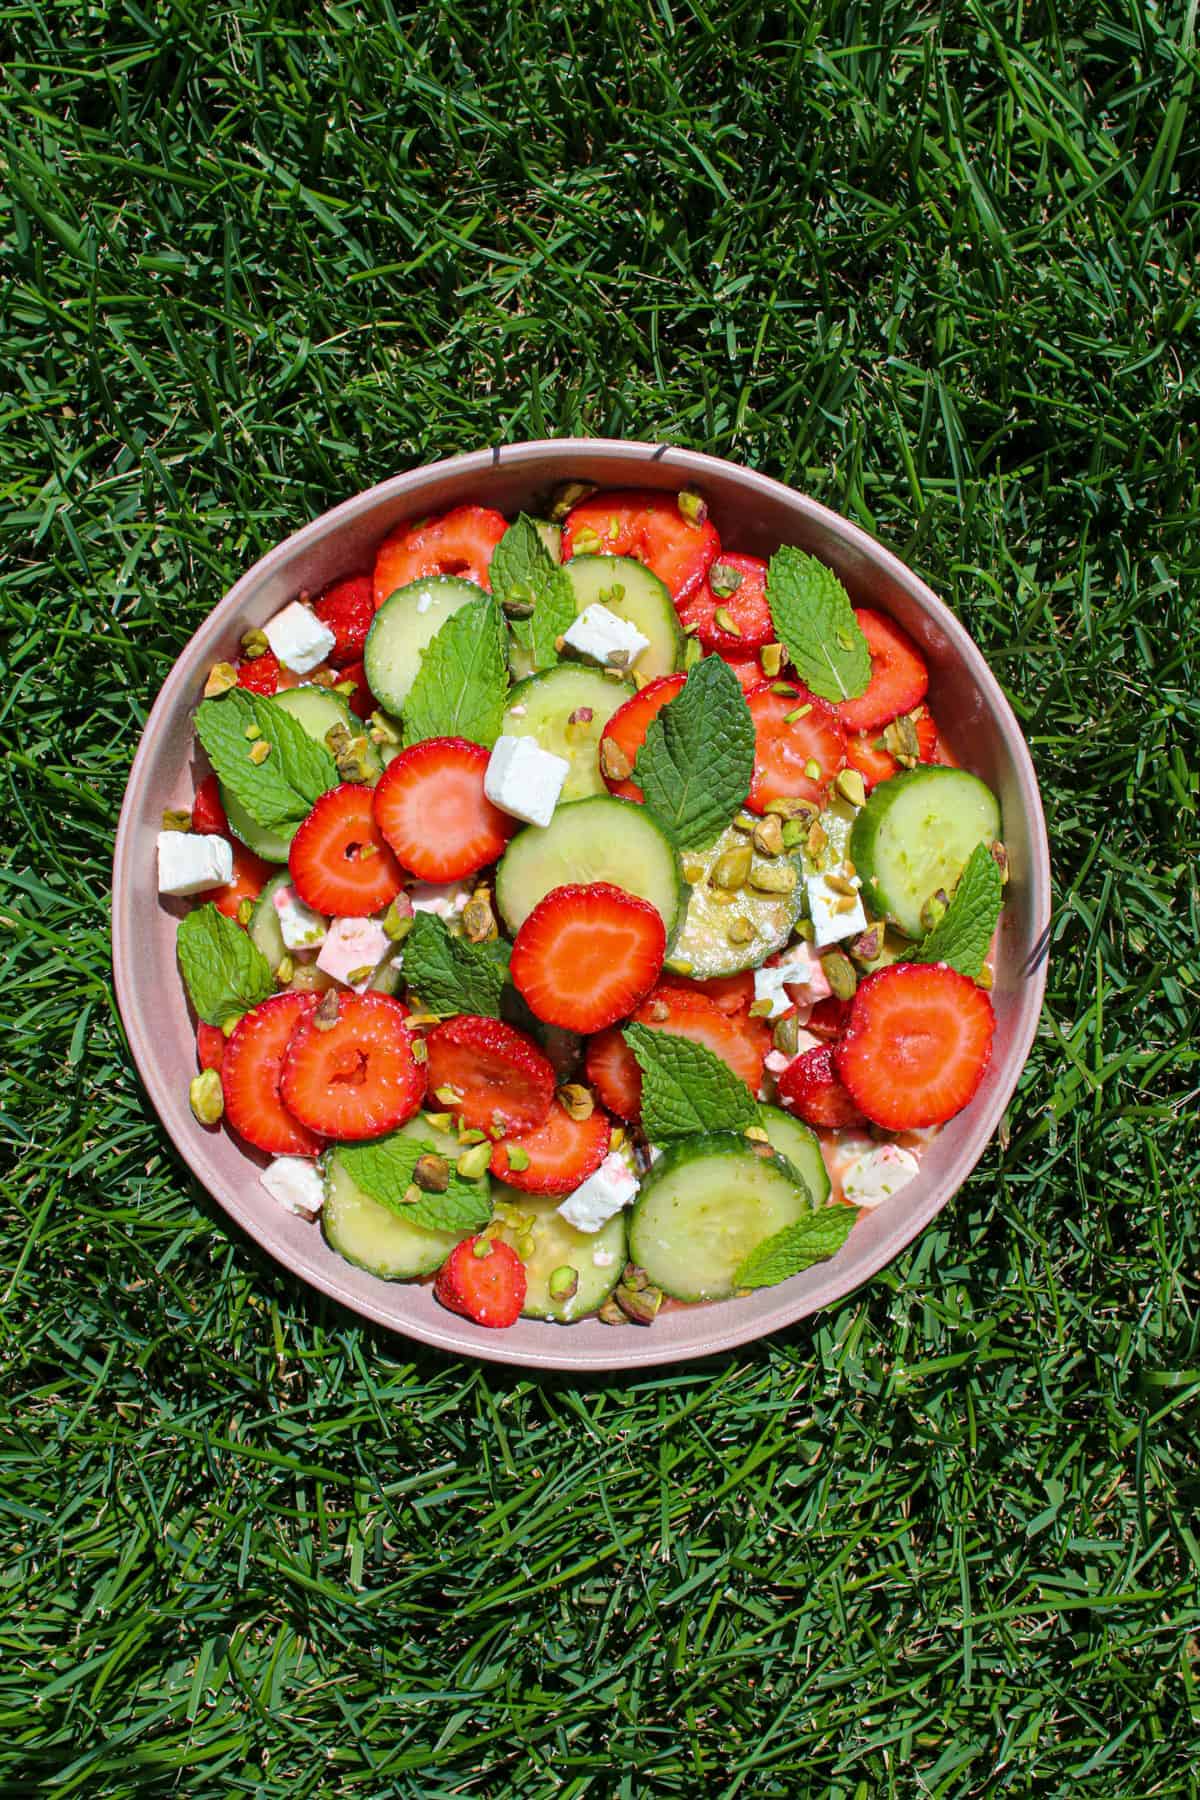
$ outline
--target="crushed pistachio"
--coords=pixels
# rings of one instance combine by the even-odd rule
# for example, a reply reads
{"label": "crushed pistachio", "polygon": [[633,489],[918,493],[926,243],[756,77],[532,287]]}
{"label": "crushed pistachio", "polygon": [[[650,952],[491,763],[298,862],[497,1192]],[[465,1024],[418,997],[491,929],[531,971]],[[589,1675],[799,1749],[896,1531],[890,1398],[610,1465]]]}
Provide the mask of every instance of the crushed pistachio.
{"label": "crushed pistachio", "polygon": [[602,1322],[611,1326],[622,1326],[627,1325],[631,1322],[614,1297],[610,1296],[602,1304],[598,1310],[596,1316]]}
{"label": "crushed pistachio", "polygon": [[274,970],[275,979],[283,986],[287,986],[292,980],[295,972],[295,962],[291,955],[286,953]]}
{"label": "crushed pistachio", "polygon": [[747,812],[740,812],[733,821],[733,829],[740,833],[747,834],[753,833],[757,826],[758,820],[756,816]]}
{"label": "crushed pistachio", "polygon": [[888,723],[883,732],[883,746],[898,762],[907,767],[916,766],[920,756],[920,746],[914,722],[910,716],[904,714]]}
{"label": "crushed pistachio", "polygon": [[603,541],[598,533],[590,526],[586,526],[574,533],[572,544],[573,555],[593,555],[603,553]]}
{"label": "crushed pistachio", "polygon": [[762,1018],[769,1017],[773,1010],[773,1001],[769,996],[759,1000],[753,1001],[748,1010],[748,1016],[755,1018]]}
{"label": "crushed pistachio", "polygon": [[993,987],[993,975],[991,969],[985,965],[980,970],[976,978],[977,985],[986,991],[990,991]]}
{"label": "crushed pistachio", "polygon": [[949,901],[944,889],[939,889],[929,897],[921,908],[919,921],[924,932],[929,933],[940,923],[946,912]]}
{"label": "crushed pistachio", "polygon": [[810,758],[805,762],[804,773],[807,779],[813,782],[819,782],[822,777],[822,767],[815,759]]}
{"label": "crushed pistachio", "polygon": [[511,1142],[506,1149],[509,1172],[522,1173],[530,1167],[530,1159],[528,1153],[522,1146]]}
{"label": "crushed pistachio", "polygon": [[1003,842],[996,840],[991,843],[989,847],[991,855],[999,870],[1001,877],[1002,886],[1008,882],[1010,873],[1007,849]]}
{"label": "crushed pistachio", "polygon": [[472,1246],[472,1255],[479,1260],[484,1260],[492,1254],[492,1241],[486,1237],[479,1237]]}
{"label": "crushed pistachio", "polygon": [[461,1105],[464,1095],[462,1091],[449,1083],[435,1089],[435,1096],[443,1107],[453,1108]]}
{"label": "crushed pistachio", "polygon": [[703,655],[703,650],[698,637],[690,636],[686,640],[683,665],[685,671],[689,671],[698,664]]}
{"label": "crushed pistachio", "polygon": [[662,1305],[664,1297],[663,1290],[644,1281],[642,1286],[634,1286],[622,1280],[613,1295],[621,1310],[631,1322],[648,1327],[657,1315]]}
{"label": "crushed pistachio", "polygon": [[384,931],[391,941],[399,943],[404,940],[411,931],[413,924],[411,905],[405,898],[404,904],[410,909],[406,912],[401,910],[401,902],[398,898],[392,902],[387,911],[382,922]]}
{"label": "crushed pistachio", "polygon": [[369,964],[360,966],[348,972],[346,979],[347,986],[356,987],[369,979],[373,973],[374,965]]}
{"label": "crushed pistachio", "polygon": [[711,565],[708,574],[708,581],[712,592],[718,599],[725,599],[732,596],[742,586],[744,578],[742,572],[719,559]]}
{"label": "crushed pistachio", "polygon": [[795,887],[797,878],[796,870],[790,862],[777,862],[753,867],[750,876],[750,886],[759,892],[779,894],[791,893]]}
{"label": "crushed pistachio", "polygon": [[224,1111],[223,1089],[220,1075],[217,1070],[209,1068],[203,1071],[190,1081],[188,1094],[191,1111],[199,1123],[206,1125],[215,1125],[220,1121]]}
{"label": "crushed pistachio", "polygon": [[578,1290],[579,1282],[578,1270],[569,1265],[561,1265],[552,1271],[548,1279],[548,1290],[551,1300],[557,1303],[567,1302],[575,1296]]}
{"label": "crushed pistachio", "polygon": [[453,1123],[452,1117],[449,1112],[433,1111],[424,1111],[423,1117],[432,1129],[443,1132],[449,1131]]}
{"label": "crushed pistachio", "polygon": [[828,837],[819,820],[815,820],[809,829],[806,840],[806,848],[809,855],[813,860],[819,859],[828,845]]}
{"label": "crushed pistachio", "polygon": [[413,1170],[413,1181],[424,1193],[445,1193],[449,1186],[450,1166],[447,1158],[435,1153],[424,1153],[418,1159]]}
{"label": "crushed pistachio", "polygon": [[765,676],[769,679],[773,679],[779,676],[785,657],[784,646],[778,642],[765,645],[760,651],[760,662]]}
{"label": "crushed pistachio", "polygon": [[414,1061],[419,1064],[424,1064],[428,1057],[428,1048],[423,1039],[417,1038],[411,1043],[411,1053]]}
{"label": "crushed pistachio", "polygon": [[600,765],[602,774],[608,779],[618,781],[628,779],[632,772],[633,765],[626,754],[612,737],[606,736],[601,739],[600,752]]}
{"label": "crushed pistachio", "polygon": [[479,1144],[490,1141],[486,1133],[478,1128],[467,1127],[461,1121],[458,1127],[458,1137],[460,1142],[464,1144]]}
{"label": "crushed pistachio", "polygon": [[563,483],[555,489],[550,501],[547,515],[550,521],[556,523],[561,522],[572,509],[598,491],[596,484],[576,481]]}
{"label": "crushed pistachio", "polygon": [[737,623],[729,609],[723,606],[718,606],[714,612],[714,622],[719,629],[729,635],[739,637],[743,635],[742,629]]}
{"label": "crushed pistachio", "polygon": [[771,683],[771,692],[782,697],[796,697],[800,690],[791,682],[783,680],[777,680]]}
{"label": "crushed pistachio", "polygon": [[864,779],[860,771],[847,767],[838,772],[834,784],[836,792],[853,806],[860,808],[865,804],[866,796]]}
{"label": "crushed pistachio", "polygon": [[249,752],[249,760],[256,765],[261,765],[269,757],[271,750],[271,744],[266,740],[260,739],[251,745]]}
{"label": "crushed pistachio", "polygon": [[477,943],[494,940],[500,935],[492,904],[491,890],[484,884],[475,889],[462,914],[463,933],[470,942]]}
{"label": "crushed pistachio", "polygon": [[536,1251],[536,1243],[532,1232],[524,1232],[517,1237],[514,1247],[521,1261],[527,1263],[531,1261]]}
{"label": "crushed pistachio", "polygon": [[694,489],[687,488],[678,493],[677,500],[680,513],[688,523],[698,527],[706,521],[708,516],[708,506],[702,495]]}
{"label": "crushed pistachio", "polygon": [[733,944],[745,944],[751,942],[755,935],[755,930],[750,920],[742,915],[732,920],[726,931],[726,939]]}
{"label": "crushed pistachio", "polygon": [[489,1168],[492,1152],[492,1145],[487,1141],[468,1147],[457,1159],[456,1168],[459,1175],[466,1179],[477,1179],[483,1176]]}
{"label": "crushed pistachio", "polygon": [[593,708],[586,706],[581,706],[572,711],[568,719],[568,724],[573,725],[587,724],[592,722],[594,715]]}
{"label": "crushed pistachio", "polygon": [[366,734],[354,735],[344,722],[338,722],[325,733],[325,741],[334,757],[338,774],[344,782],[367,784],[374,778],[374,772],[370,759],[370,744]]}
{"label": "crushed pistachio", "polygon": [[220,1028],[224,1036],[228,1039],[233,1033],[244,1014],[230,1014],[221,1023]]}
{"label": "crushed pistachio", "polygon": [[682,862],[682,871],[685,881],[693,885],[701,880],[704,872],[704,865],[702,861],[696,858],[685,857]]}
{"label": "crushed pistachio", "polygon": [[821,959],[821,966],[834,996],[840,1000],[852,1000],[857,989],[858,980],[857,973],[849,957],[837,949],[826,952]]}
{"label": "crushed pistachio", "polygon": [[206,679],[202,696],[207,699],[218,697],[232,690],[237,684],[237,671],[230,662],[218,662],[212,666]]}
{"label": "crushed pistachio", "polygon": [[338,1023],[340,1013],[338,991],[332,987],[325,994],[312,1015],[312,1021],[317,1030],[326,1031],[333,1029]]}
{"label": "crushed pistachio", "polygon": [[185,833],[190,831],[192,826],[192,816],[189,810],[183,809],[165,809],[161,816],[161,827],[164,831]]}
{"label": "crushed pistachio", "polygon": [[787,820],[782,827],[782,841],[785,851],[793,850],[799,847],[804,839],[804,832],[801,826],[794,820]]}
{"label": "crushed pistachio", "polygon": [[236,913],[237,922],[244,927],[249,925],[255,909],[255,901],[247,897],[239,901]]}
{"label": "crushed pistachio", "polygon": [[398,727],[381,711],[374,711],[370,717],[370,735],[377,744],[385,744],[391,746],[398,746],[402,744],[402,735]]}
{"label": "crushed pistachio", "polygon": [[779,1019],[774,1028],[772,1041],[775,1049],[785,1055],[793,1058],[799,1051],[799,1025],[797,1015],[793,1009]]}
{"label": "crushed pistachio", "polygon": [[558,1097],[564,1109],[575,1122],[582,1122],[592,1117],[595,1109],[594,1097],[588,1088],[578,1083],[567,1083],[558,1089]]}
{"label": "crushed pistachio", "polygon": [[753,842],[756,849],[765,856],[774,857],[782,853],[784,846],[783,829],[778,815],[770,814],[762,818],[753,833]]}
{"label": "crushed pistachio", "polygon": [[836,872],[831,872],[825,876],[826,886],[833,892],[841,896],[856,897],[857,890],[852,882],[845,876]]}
{"label": "crushed pistachio", "polygon": [[770,1144],[769,1134],[763,1127],[755,1125],[745,1128],[743,1135],[748,1139],[757,1142]]}
{"label": "crushed pistachio", "polygon": [[651,1002],[649,1006],[649,1018],[655,1022],[661,1023],[666,1021],[670,1015],[670,1009],[667,1003],[659,998]]}
{"label": "crushed pistachio", "polygon": [[848,954],[859,964],[869,964],[877,960],[882,950],[883,938],[883,926],[876,924],[871,926],[850,944]]}
{"label": "crushed pistachio", "polygon": [[265,632],[258,628],[251,628],[242,635],[240,645],[242,656],[247,660],[257,660],[267,653],[270,647]]}
{"label": "crushed pistachio", "polygon": [[714,865],[710,879],[711,886],[728,891],[736,891],[742,888],[751,873],[753,857],[750,844],[740,843],[723,852]]}

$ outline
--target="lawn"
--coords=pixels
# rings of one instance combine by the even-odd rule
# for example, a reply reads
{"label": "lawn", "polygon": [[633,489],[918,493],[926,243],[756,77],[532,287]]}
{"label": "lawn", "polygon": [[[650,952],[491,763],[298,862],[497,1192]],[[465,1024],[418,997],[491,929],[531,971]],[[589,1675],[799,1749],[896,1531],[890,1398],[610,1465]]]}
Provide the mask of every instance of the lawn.
{"label": "lawn", "polygon": [[[13,3],[3,8],[4,724],[1,950],[4,1312],[0,1792],[65,1796],[634,1797],[1186,1796],[1200,1792],[1200,1328],[1197,1323],[1200,906],[1197,899],[1200,333],[1196,1],[757,7],[730,0],[545,6]],[[741,459],[846,512],[895,548],[959,611],[1023,720],[1047,798],[1057,881],[1049,997],[1036,1048],[1000,1137],[934,1230],[840,1308],[739,1353],[638,1378],[567,1381],[456,1363],[376,1331],[296,1286],[233,1230],[175,1157],[134,1076],[109,989],[108,880],[114,824],[138,731],[173,657],[227,585],[279,537],[379,477],[475,445],[570,432],[664,439]]]}

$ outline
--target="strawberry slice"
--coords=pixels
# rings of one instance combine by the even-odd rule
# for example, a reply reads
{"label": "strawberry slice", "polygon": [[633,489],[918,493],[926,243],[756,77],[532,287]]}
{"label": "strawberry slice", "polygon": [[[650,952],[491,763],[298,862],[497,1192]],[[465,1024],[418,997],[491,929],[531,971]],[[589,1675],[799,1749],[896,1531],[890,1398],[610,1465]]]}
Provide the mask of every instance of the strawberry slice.
{"label": "strawberry slice", "polygon": [[[686,680],[684,672],[661,676],[651,681],[616,710],[606,724],[600,740],[601,770],[604,774],[604,740],[612,740],[632,769],[644,741],[649,724],[662,708],[680,692]],[[611,793],[640,803],[643,799],[642,789],[630,778],[611,778],[605,773],[604,778]]]}
{"label": "strawberry slice", "polygon": [[401,752],[387,766],[373,794],[376,824],[402,865],[423,880],[438,883],[463,878],[498,859],[520,822],[494,806],[483,791],[489,751],[460,737],[427,738]]}
{"label": "strawberry slice", "polygon": [[192,830],[200,834],[229,835],[229,826],[221,798],[219,782],[215,773],[210,773],[201,781],[196,790],[191,808]]}
{"label": "strawberry slice", "polygon": [[855,609],[855,616],[866,638],[871,660],[871,677],[867,688],[861,696],[838,704],[836,710],[847,731],[864,731],[884,724],[902,713],[912,711],[925,697],[929,679],[926,665],[911,638],[888,616],[870,609]]}
{"label": "strawberry slice", "polygon": [[[636,1022],[697,1041],[722,1059],[756,1096],[763,1078],[764,1059],[771,1046],[770,1032],[761,1020],[726,1014],[707,996],[662,986],[633,1015]],[[587,1076],[608,1109],[631,1121],[639,1116],[641,1103],[641,1072],[619,1029],[613,1028],[598,1033],[589,1043],[585,1063]]]}
{"label": "strawberry slice", "polygon": [[[586,1120],[574,1120],[556,1098],[543,1124],[533,1131],[510,1137],[495,1146],[491,1161],[491,1174],[522,1191],[550,1194],[569,1194],[599,1167],[610,1149],[611,1119],[598,1106]],[[509,1153],[515,1148],[524,1153],[525,1167],[514,1168]]]}
{"label": "strawberry slice", "polygon": [[723,659],[733,671],[743,690],[747,694],[764,682],[764,671],[758,658],[738,658],[728,655],[723,655]]}
{"label": "strawberry slice", "polygon": [[682,515],[676,495],[652,490],[628,489],[600,492],[571,509],[563,525],[562,554],[565,561],[575,554],[599,554],[631,557],[645,564],[665,583],[676,603],[695,590],[720,549],[719,535],[709,521],[694,524]]}
{"label": "strawberry slice", "polygon": [[712,1001],[719,1010],[729,1015],[747,1013],[756,996],[753,971],[746,971],[729,976],[699,979],[674,974],[667,969],[661,978],[660,987],[701,995]]}
{"label": "strawberry slice", "polygon": [[853,1097],[838,1078],[830,1045],[822,1044],[799,1055],[778,1078],[778,1096],[780,1105],[812,1126],[830,1129],[838,1129],[864,1123],[864,1117]]}
{"label": "strawberry slice", "polygon": [[367,719],[376,708],[377,703],[368,686],[364,665],[362,661],[355,661],[338,670],[338,688],[350,683],[354,684],[354,691],[345,697],[350,710],[360,719]]}
{"label": "strawberry slice", "polygon": [[220,1072],[223,1064],[226,1042],[224,1034],[220,1028],[200,1021],[197,1028],[197,1056],[200,1069],[205,1071],[214,1069]]}
{"label": "strawberry slice", "polygon": [[[773,640],[774,627],[766,595],[767,564],[756,557],[722,553],[709,567],[703,579],[677,607],[683,629],[695,632],[706,651],[715,652],[728,659],[741,658]],[[716,622],[718,608],[723,614],[723,623]]]}
{"label": "strawberry slice", "polygon": [[326,660],[335,670],[361,661],[367,634],[375,612],[373,580],[372,575],[358,575],[345,578],[331,584],[313,605],[313,612],[335,636],[335,646]]}
{"label": "strawberry slice", "polygon": [[289,868],[294,887],[306,904],[326,916],[366,916],[390,904],[403,886],[403,874],[375,822],[371,789],[347,782],[321,795],[293,837],[289,851]]}
{"label": "strawberry slice", "polygon": [[233,854],[233,876],[230,883],[205,891],[197,897],[200,902],[212,902],[223,915],[236,919],[242,901],[256,899],[265,883],[276,871],[275,866],[266,862],[238,841],[231,839]]}
{"label": "strawberry slice", "polygon": [[[846,744],[846,764],[862,773],[868,793],[881,782],[890,779],[901,772],[901,766],[883,746],[879,733],[882,727],[849,735]],[[915,715],[915,725],[920,761],[926,763],[937,760],[938,734],[936,724],[926,707],[922,707]]]}
{"label": "strawberry slice", "polygon": [[600,882],[554,888],[535,906],[517,932],[510,961],[511,979],[536,1016],[545,1022],[584,1034],[595,1032],[626,1016],[652,989],[661,971],[667,934],[656,906],[611,884]]}
{"label": "strawberry slice", "polygon": [[425,577],[436,575],[458,576],[490,591],[489,568],[494,549],[508,528],[508,522],[498,511],[475,505],[463,505],[437,516],[403,526],[387,538],[378,550],[373,577],[374,602],[377,609],[395,590]]}
{"label": "strawberry slice", "polygon": [[[555,1077],[552,1065],[523,1033],[495,1019],[465,1014],[455,1016],[435,1028],[426,1038],[428,1087],[432,1104],[451,1106],[464,1126],[498,1134],[530,1132],[545,1122],[554,1096]],[[453,1102],[437,1092],[450,1087],[457,1092]]]}
{"label": "strawberry slice", "polygon": [[480,1325],[490,1328],[507,1328],[516,1323],[525,1301],[527,1282],[525,1266],[510,1245],[500,1239],[470,1237],[457,1244],[434,1281],[434,1296],[448,1309]]}
{"label": "strawberry slice", "polygon": [[242,688],[264,696],[273,696],[280,686],[281,666],[272,652],[267,650],[259,657],[237,663],[237,683]]}
{"label": "strawberry slice", "polygon": [[226,1119],[232,1128],[250,1144],[273,1155],[316,1156],[323,1149],[323,1140],[292,1115],[282,1100],[280,1090],[285,1054],[293,1032],[318,1005],[314,995],[287,992],[264,1000],[241,1019],[225,1045],[221,1074]]}
{"label": "strawberry slice", "polygon": [[804,1027],[814,1036],[829,1043],[842,1036],[848,1023],[851,1009],[851,1003],[831,995],[815,1003],[810,1011]]}
{"label": "strawberry slice", "polygon": [[405,1024],[407,1009],[399,1002],[379,992],[329,995],[296,1025],[284,1058],[281,1091],[283,1101],[295,1118],[313,1131],[341,1141],[376,1137],[402,1124],[418,1110],[425,1095],[425,1071],[413,1055],[412,1040]]}
{"label": "strawberry slice", "polygon": [[989,1062],[996,1017],[989,997],[975,982],[944,964],[894,964],[861,980],[852,1005],[849,1024],[835,1051],[837,1073],[866,1117],[894,1132],[942,1124],[963,1109],[977,1092]]}
{"label": "strawberry slice", "polygon": [[800,685],[794,695],[777,694],[767,682],[747,694],[747,702],[756,730],[755,765],[747,806],[761,814],[770,800],[783,797],[797,797],[821,803],[831,780],[845,765],[845,736],[834,709]]}

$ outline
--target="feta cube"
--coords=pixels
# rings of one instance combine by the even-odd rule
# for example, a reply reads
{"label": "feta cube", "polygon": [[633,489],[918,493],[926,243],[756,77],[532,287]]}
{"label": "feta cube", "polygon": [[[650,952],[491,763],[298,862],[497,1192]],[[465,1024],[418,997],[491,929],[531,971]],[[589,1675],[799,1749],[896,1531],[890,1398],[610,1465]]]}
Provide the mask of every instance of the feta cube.
{"label": "feta cube", "polygon": [[564,634],[565,644],[601,664],[630,669],[644,649],[649,648],[649,640],[635,626],[600,603],[593,603],[577,616]]}
{"label": "feta cube", "polygon": [[909,1151],[892,1144],[878,1145],[858,1157],[847,1167],[842,1176],[842,1188],[846,1199],[861,1207],[872,1208],[880,1204],[912,1181],[920,1170],[917,1158]]}
{"label": "feta cube", "polygon": [[407,895],[413,912],[424,912],[431,913],[448,921],[460,915],[469,903],[472,887],[470,882],[456,881],[439,884],[427,883],[415,883]]}
{"label": "feta cube", "polygon": [[[815,941],[818,946],[826,946],[860,934],[867,929],[867,920],[861,899],[857,894],[852,907],[844,911],[837,910],[846,898],[829,887],[827,874],[806,875],[805,882],[810,916],[814,927]],[[857,889],[861,887],[861,880],[855,876],[851,884]]]}
{"label": "feta cube", "polygon": [[793,1055],[773,1049],[764,1058],[764,1067],[777,1078],[785,1071],[796,1058],[819,1046],[822,1040],[803,1029],[797,1032],[797,1049]]}
{"label": "feta cube", "polygon": [[765,1016],[776,1019],[793,1003],[785,990],[788,985],[805,989],[805,1002],[810,1006],[832,993],[819,958],[805,941],[790,948],[775,966],[758,968],[754,973],[755,1001],[771,1000],[771,1012]]}
{"label": "feta cube", "polygon": [[334,979],[360,992],[366,989],[378,965],[393,947],[392,943],[382,925],[369,917],[338,917],[331,922],[317,958],[317,967]]}
{"label": "feta cube", "polygon": [[639,1185],[619,1151],[609,1154],[594,1173],[567,1197],[557,1208],[558,1213],[580,1231],[591,1234],[596,1232],[635,1197]]}
{"label": "feta cube", "polygon": [[313,1161],[300,1157],[286,1155],[275,1158],[260,1174],[260,1183],[285,1210],[302,1217],[312,1219],[322,1209],[324,1197],[324,1183]]}
{"label": "feta cube", "polygon": [[501,735],[494,746],[485,772],[484,787],[487,798],[500,809],[528,823],[544,827],[550,823],[570,766],[566,760],[543,749],[533,737]]}
{"label": "feta cube", "polygon": [[314,948],[325,939],[328,922],[323,916],[309,908],[290,885],[284,885],[275,891],[272,898],[284,944],[288,950],[301,950]]}
{"label": "feta cube", "polygon": [[293,601],[262,627],[271,649],[283,667],[300,674],[308,673],[325,661],[337,642],[334,633],[320,621],[311,609],[298,601]]}
{"label": "feta cube", "polygon": [[231,843],[222,836],[163,830],[157,837],[158,885],[160,894],[178,897],[194,895],[231,882],[233,878],[233,855]]}

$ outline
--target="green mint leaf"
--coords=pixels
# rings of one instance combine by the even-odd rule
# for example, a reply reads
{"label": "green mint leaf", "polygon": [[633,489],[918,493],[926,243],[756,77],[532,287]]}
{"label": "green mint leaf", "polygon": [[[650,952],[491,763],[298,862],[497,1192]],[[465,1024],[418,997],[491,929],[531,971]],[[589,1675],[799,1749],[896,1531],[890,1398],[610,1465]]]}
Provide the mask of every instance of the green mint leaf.
{"label": "green mint leaf", "polygon": [[646,803],[683,851],[709,848],[742,806],[750,788],[755,756],[755,730],[742,688],[726,661],[715,655],[703,658],[690,672],[682,689],[651,722],[635,763],[635,779],[643,789]]}
{"label": "green mint leaf", "polygon": [[[335,760],[327,748],[310,737],[292,716],[270,698],[234,688],[222,698],[202,701],[195,716],[196,732],[221,783],[261,827],[285,834],[305,819],[319,795],[339,784]],[[272,746],[266,759],[260,763],[251,762],[250,750],[260,740]],[[259,738],[247,738],[247,727],[258,728]]]}
{"label": "green mint leaf", "polygon": [[774,1285],[835,1254],[845,1241],[857,1217],[857,1208],[840,1204],[820,1208],[770,1236],[751,1250],[735,1273],[733,1283],[735,1289],[751,1289]]}
{"label": "green mint leaf", "polygon": [[219,1025],[232,1016],[245,1013],[275,990],[271,965],[243,929],[210,902],[189,912],[180,924],[177,937],[177,957],[196,1014],[207,1024]]}
{"label": "green mint leaf", "polygon": [[418,1200],[405,1203],[404,1196],[412,1184],[415,1166],[422,1155],[441,1155],[434,1145],[406,1135],[396,1134],[370,1142],[338,1145],[337,1155],[352,1180],[369,1196],[411,1224],[425,1230],[470,1233],[487,1224],[491,1216],[490,1189],[486,1180],[468,1180],[459,1175],[451,1162],[449,1185],[444,1193],[422,1193]]}
{"label": "green mint leaf", "polygon": [[555,644],[575,619],[576,611],[573,590],[565,572],[555,563],[539,534],[535,522],[522,512],[497,545],[488,571],[493,594],[501,607],[511,603],[533,607],[532,615],[510,622],[515,638],[531,657],[535,671],[556,665],[561,658]]}
{"label": "green mint leaf", "polygon": [[650,1142],[659,1143],[679,1137],[725,1130],[739,1132],[758,1123],[758,1106],[748,1087],[711,1050],[686,1038],[636,1023],[624,1028],[624,1036],[642,1071],[641,1125]]}
{"label": "green mint leaf", "polygon": [[407,746],[432,737],[459,736],[490,749],[500,732],[508,685],[505,629],[500,609],[492,595],[482,596],[457,610],[445,621],[425,648],[404,708],[405,741]]}
{"label": "green mint leaf", "polygon": [[1003,885],[1000,871],[987,845],[981,842],[973,851],[964,868],[942,919],[911,953],[908,960],[921,963],[944,963],[975,980],[983,969],[1003,904]]}
{"label": "green mint leaf", "polygon": [[861,695],[870,683],[871,669],[869,650],[845,589],[835,573],[816,558],[787,545],[770,557],[766,590],[777,638],[782,642],[803,683],[815,694],[834,703]]}
{"label": "green mint leaf", "polygon": [[444,920],[432,913],[416,912],[412,928],[403,944],[403,972],[406,983],[427,1010],[441,1014],[465,1013],[499,1018],[501,997],[507,978],[506,963],[496,944],[475,944],[463,937],[452,936]]}

